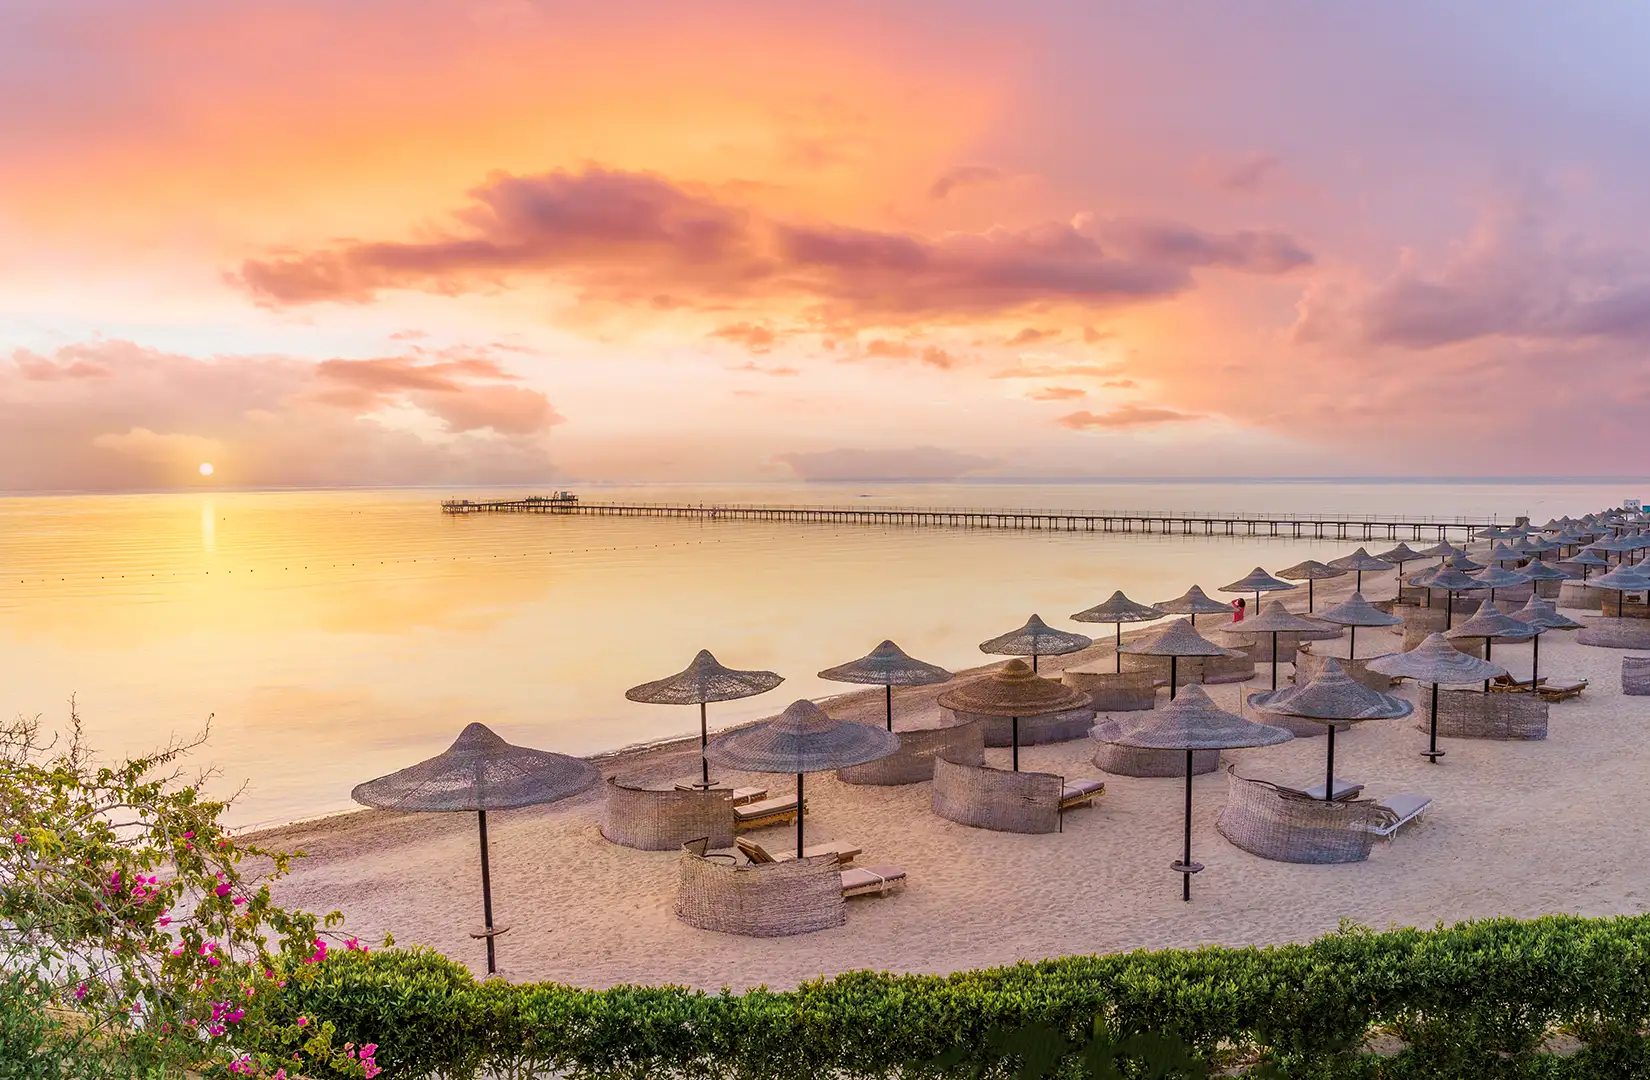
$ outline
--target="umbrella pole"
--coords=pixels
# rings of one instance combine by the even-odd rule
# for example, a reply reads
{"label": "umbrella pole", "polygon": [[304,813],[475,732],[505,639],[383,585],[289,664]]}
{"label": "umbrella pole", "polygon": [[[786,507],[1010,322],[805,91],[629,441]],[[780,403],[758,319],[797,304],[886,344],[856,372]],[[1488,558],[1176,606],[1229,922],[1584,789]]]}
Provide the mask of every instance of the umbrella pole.
{"label": "umbrella pole", "polygon": [[708,770],[708,760],[705,756],[705,751],[708,745],[708,726],[706,716],[706,703],[700,701],[701,725],[701,745],[702,787],[708,790],[711,786]]}
{"label": "umbrella pole", "polygon": [[1186,771],[1183,860],[1171,865],[1171,869],[1181,874],[1183,878],[1183,901],[1189,901],[1191,897],[1190,881],[1192,875],[1202,870],[1202,865],[1192,861],[1191,856],[1192,822],[1192,794],[1194,759],[1194,749],[1186,748]]}
{"label": "umbrella pole", "polygon": [[804,851],[804,821],[805,815],[804,792],[804,774],[799,772],[796,777],[797,783],[797,858],[802,859]]}
{"label": "umbrella pole", "polygon": [[1121,622],[1115,624],[1116,643],[1115,660],[1116,665],[1115,669],[1117,673],[1121,673]]}
{"label": "umbrella pole", "polygon": [[1532,638],[1533,653],[1532,654],[1532,668],[1531,691],[1535,689],[1538,679],[1539,657],[1539,643],[1542,635],[1538,634]]}
{"label": "umbrella pole", "polygon": [[1169,688],[1171,701],[1175,699],[1177,687],[1177,663],[1178,657],[1171,655],[1170,659],[1171,663]]}
{"label": "umbrella pole", "polygon": [[1325,792],[1324,800],[1328,802],[1333,800],[1333,776],[1335,736],[1335,725],[1332,721],[1328,726],[1327,758]]}
{"label": "umbrella pole", "polygon": [[1271,689],[1275,692],[1278,688],[1278,663],[1279,635],[1278,631],[1273,631],[1271,645]]}
{"label": "umbrella pole", "polygon": [[484,915],[484,927],[487,951],[487,968],[489,976],[496,973],[496,958],[492,904],[491,898],[486,811],[479,810],[478,817],[481,875],[482,884]]}
{"label": "umbrella pole", "polygon": [[892,684],[885,684],[885,697],[887,729],[890,733],[893,731],[892,724]]}
{"label": "umbrella pole", "polygon": [[1431,693],[1430,732],[1429,741],[1429,750],[1423,754],[1428,757],[1432,764],[1436,764],[1438,757],[1442,756],[1443,752],[1437,749],[1437,719],[1439,688],[1437,683],[1433,683]]}
{"label": "umbrella pole", "polygon": [[1308,578],[1309,594],[1309,614],[1313,612],[1315,607],[1315,599],[1314,595],[1315,585],[1315,580]]}
{"label": "umbrella pole", "polygon": [[1014,773],[1019,771],[1019,748],[1018,729],[1019,717],[1011,717],[1012,764]]}
{"label": "umbrella pole", "polygon": [[1446,620],[1446,631],[1452,627],[1453,611],[1453,590],[1448,590],[1447,595]]}
{"label": "umbrella pole", "polygon": [[1038,672],[1038,655],[1034,652],[1032,655],[1032,669],[1034,674]]}
{"label": "umbrella pole", "polygon": [[1356,649],[1356,633],[1357,625],[1350,626],[1350,639],[1348,660],[1355,659]]}
{"label": "umbrella pole", "polygon": [[[1488,663],[1492,658],[1492,639],[1487,635],[1484,640],[1485,654],[1484,658]],[[1486,678],[1484,682],[1484,693],[1489,693],[1490,683],[1490,679]]]}

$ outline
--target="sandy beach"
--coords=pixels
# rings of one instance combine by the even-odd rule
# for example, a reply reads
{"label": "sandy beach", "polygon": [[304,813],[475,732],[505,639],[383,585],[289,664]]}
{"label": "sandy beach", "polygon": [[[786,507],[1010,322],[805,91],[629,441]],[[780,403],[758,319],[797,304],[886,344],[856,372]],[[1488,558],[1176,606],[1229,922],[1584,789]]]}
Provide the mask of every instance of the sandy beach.
{"label": "sandy beach", "polygon": [[[1366,722],[1337,738],[1337,776],[1362,782],[1368,797],[1417,792],[1434,798],[1429,814],[1358,865],[1305,866],[1266,861],[1233,847],[1213,827],[1229,784],[1224,769],[1195,779],[1194,856],[1208,868],[1196,878],[1192,903],[1180,902],[1180,877],[1170,871],[1182,829],[1182,780],[1106,776],[1093,767],[1091,740],[1021,749],[1022,768],[1106,779],[1107,789],[1094,808],[1070,812],[1062,834],[1018,835],[967,828],[933,815],[928,783],[893,788],[853,787],[824,775],[809,778],[809,840],[849,839],[863,848],[860,862],[894,863],[908,871],[908,886],[893,895],[850,900],[846,926],[785,939],[747,939],[688,928],[673,916],[678,853],[631,851],[599,835],[600,789],[559,805],[489,814],[496,919],[511,930],[499,940],[500,965],[513,980],[553,980],[595,989],[621,983],[680,984],[702,988],[783,987],[857,968],[934,973],[1059,955],[1205,944],[1267,944],[1310,939],[1348,920],[1376,928],[1562,912],[1595,915],[1638,913],[1650,906],[1650,825],[1635,808],[1644,776],[1645,703],[1619,695],[1621,651],[1576,645],[1571,631],[1551,631],[1540,648],[1543,674],[1591,680],[1582,698],[1552,705],[1549,739],[1527,743],[1447,739],[1441,764],[1428,764],[1414,719]],[[262,832],[259,842],[306,853],[277,890],[282,903],[345,913],[348,931],[370,941],[391,931],[399,945],[428,945],[481,971],[484,952],[467,934],[481,923],[474,816],[364,811]],[[1322,779],[1323,738],[1225,754],[1247,776],[1304,784]],[[597,760],[604,774],[647,782],[686,777],[697,769],[697,741],[624,752]],[[930,726],[941,721],[933,687],[896,694],[897,727]],[[1074,656],[1044,659],[1043,671],[1111,669],[1110,626],[1093,628],[1103,643]],[[881,723],[880,689],[828,700],[832,715]],[[1269,667],[1261,662],[1253,682],[1207,687],[1218,704],[1238,711],[1243,695],[1269,685]],[[1376,630],[1359,633],[1360,656],[1398,649],[1398,636]],[[1528,676],[1529,645],[1497,646],[1494,659]],[[1351,576],[1317,583],[1319,609],[1351,593]],[[1365,576],[1365,595],[1378,600],[1396,592],[1392,573]],[[781,826],[753,835],[780,847],[795,833]],[[736,777],[783,791],[789,777]],[[992,749],[987,763],[1007,766],[1009,750]],[[1345,655],[1346,638],[1313,649]],[[1304,610],[1304,588],[1288,604]],[[1225,620],[1199,619],[1202,631]]]}

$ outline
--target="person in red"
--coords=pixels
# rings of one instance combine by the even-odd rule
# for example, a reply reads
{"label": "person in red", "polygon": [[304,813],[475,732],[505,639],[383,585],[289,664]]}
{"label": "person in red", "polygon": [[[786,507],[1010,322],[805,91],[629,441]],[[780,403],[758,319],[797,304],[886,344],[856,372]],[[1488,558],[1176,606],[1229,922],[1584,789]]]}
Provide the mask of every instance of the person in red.
{"label": "person in red", "polygon": [[1246,613],[1246,600],[1240,597],[1232,601],[1233,615],[1233,623],[1244,621]]}

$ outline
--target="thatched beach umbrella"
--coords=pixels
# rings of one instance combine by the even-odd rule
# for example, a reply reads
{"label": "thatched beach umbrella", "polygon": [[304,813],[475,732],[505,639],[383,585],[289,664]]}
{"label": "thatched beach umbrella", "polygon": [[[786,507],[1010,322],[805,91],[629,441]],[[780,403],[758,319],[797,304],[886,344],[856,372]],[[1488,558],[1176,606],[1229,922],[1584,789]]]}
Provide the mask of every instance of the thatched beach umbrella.
{"label": "thatched beach umbrella", "polygon": [[1379,554],[1375,557],[1396,566],[1399,579],[1403,578],[1403,568],[1405,563],[1424,557],[1421,553],[1413,550],[1405,543],[1401,542],[1393,548]]}
{"label": "thatched beach umbrella", "polygon": [[1610,565],[1607,559],[1601,555],[1592,547],[1588,547],[1571,557],[1569,561],[1582,567],[1582,582],[1587,584],[1589,571],[1594,568],[1606,568]]}
{"label": "thatched beach umbrella", "polygon": [[701,722],[702,778],[698,786],[707,789],[714,786],[703,751],[708,742],[706,703],[741,699],[767,692],[783,682],[783,677],[770,671],[730,669],[720,664],[710,652],[702,649],[684,671],[663,679],[634,686],[625,691],[626,699],[642,703],[677,705],[698,704]]}
{"label": "thatched beach umbrella", "polygon": [[1157,603],[1152,606],[1165,615],[1180,615],[1189,616],[1194,627],[1197,614],[1223,614],[1232,612],[1231,605],[1208,597],[1199,586],[1194,585],[1178,598]]}
{"label": "thatched beach umbrella", "polygon": [[1618,599],[1617,618],[1624,614],[1624,601],[1626,592],[1637,592],[1650,590],[1650,578],[1636,565],[1619,565],[1614,569],[1586,582],[1588,587],[1617,592]]}
{"label": "thatched beach umbrella", "polygon": [[1433,764],[1445,753],[1437,749],[1437,725],[1438,691],[1440,684],[1457,685],[1474,683],[1508,673],[1504,667],[1460,652],[1440,633],[1432,633],[1412,651],[1396,653],[1370,660],[1367,665],[1368,670],[1393,677],[1408,678],[1432,685],[1429,749],[1422,752]]}
{"label": "thatched beach umbrella", "polygon": [[1463,572],[1470,573],[1485,569],[1485,564],[1477,562],[1470,557],[1465,551],[1459,551],[1445,562],[1446,568],[1459,570]]}
{"label": "thatched beach umbrella", "polygon": [[[1477,613],[1460,625],[1446,631],[1445,637],[1452,640],[1459,639],[1483,638],[1486,660],[1491,660],[1492,643],[1494,639],[1499,638],[1510,641],[1526,641],[1537,636],[1544,629],[1515,619],[1501,612],[1493,599],[1485,602]],[[1490,691],[1487,677],[1484,683],[1484,693]]]}
{"label": "thatched beach umbrella", "polygon": [[1276,690],[1278,683],[1278,637],[1279,633],[1308,632],[1323,629],[1320,624],[1291,613],[1281,601],[1269,601],[1256,617],[1225,627],[1226,632],[1234,634],[1256,634],[1269,633],[1271,637],[1271,679],[1272,689]]}
{"label": "thatched beach umbrella", "polygon": [[[1070,616],[1073,621],[1089,623],[1114,623],[1116,646],[1121,647],[1121,624],[1154,621],[1164,617],[1165,612],[1156,607],[1140,604],[1129,599],[1120,591],[1115,591],[1107,601]],[[1116,652],[1116,671],[1121,672],[1121,652]]]}
{"label": "thatched beach umbrella", "polygon": [[1517,572],[1523,575],[1532,582],[1573,580],[1574,575],[1563,569],[1537,559],[1533,559],[1525,565],[1518,568]]}
{"label": "thatched beach umbrella", "polygon": [[488,974],[496,973],[495,938],[509,929],[493,925],[486,811],[546,804],[576,795],[594,786],[601,779],[597,768],[580,758],[511,745],[484,725],[471,722],[445,753],[355,787],[350,794],[354,801],[373,808],[410,812],[476,812],[478,821],[484,925],[470,936],[486,940]]}
{"label": "thatched beach umbrella", "polygon": [[1498,564],[1493,564],[1471,575],[1480,585],[1489,589],[1489,599],[1494,602],[1496,589],[1507,588],[1530,583],[1530,576],[1518,570],[1510,570]]}
{"label": "thatched beach umbrella", "polygon": [[1360,627],[1394,626],[1402,624],[1403,618],[1381,611],[1367,602],[1360,592],[1356,592],[1342,603],[1316,616],[1322,621],[1348,627],[1350,632],[1349,659],[1356,659],[1356,630]]}
{"label": "thatched beach umbrella", "polygon": [[1423,557],[1439,557],[1441,566],[1444,560],[1457,553],[1457,549],[1446,540],[1441,540],[1436,544],[1420,550],[1416,553]]}
{"label": "thatched beach umbrella", "polygon": [[1526,540],[1516,545],[1516,549],[1526,554],[1537,557],[1548,552],[1559,550],[1562,545],[1558,543],[1543,537],[1535,537]]}
{"label": "thatched beach umbrella", "polygon": [[1315,605],[1315,597],[1314,588],[1316,580],[1345,576],[1350,571],[1313,560],[1307,560],[1279,572],[1277,577],[1291,581],[1306,581],[1308,585],[1308,612],[1312,611]]}
{"label": "thatched beach umbrella", "polygon": [[857,660],[818,672],[818,677],[826,680],[866,685],[881,685],[885,688],[886,730],[892,733],[892,690],[894,686],[932,685],[947,682],[955,675],[942,667],[913,659],[890,640],[884,640],[867,655]]}
{"label": "thatched beach umbrella", "polygon": [[1234,657],[1240,654],[1222,647],[1201,636],[1187,619],[1177,619],[1160,631],[1120,647],[1121,651],[1129,654],[1166,657],[1170,658],[1170,695],[1172,701],[1176,695],[1178,659],[1182,657]]}
{"label": "thatched beach umbrella", "polygon": [[899,750],[899,737],[865,724],[833,719],[812,701],[797,700],[774,719],[722,734],[707,746],[705,756],[726,767],[751,772],[794,774],[796,778],[797,829],[797,858],[804,857],[804,777],[807,773],[832,771],[885,757]]}
{"label": "thatched beach umbrella", "polygon": [[1511,548],[1504,542],[1497,542],[1487,557],[1489,562],[1493,564],[1499,564],[1516,563],[1524,561],[1526,555]]}
{"label": "thatched beach umbrella", "polygon": [[1220,588],[1219,591],[1231,593],[1254,593],[1257,610],[1261,602],[1261,593],[1266,592],[1292,590],[1299,587],[1273,576],[1257,565],[1246,577]]}
{"label": "thatched beach umbrella", "polygon": [[[1555,629],[1579,629],[1584,625],[1559,613],[1550,602],[1533,594],[1523,608],[1510,613],[1512,618],[1546,630]],[[1532,688],[1537,684],[1539,673],[1539,650],[1541,635],[1532,638]]]}
{"label": "thatched beach umbrella", "polygon": [[1033,614],[1022,627],[981,643],[980,650],[988,654],[1031,657],[1031,670],[1036,673],[1039,655],[1064,655],[1086,648],[1093,644],[1092,639],[1084,635],[1050,628],[1037,614]]}
{"label": "thatched beach umbrella", "polygon": [[1334,754],[1337,724],[1375,719],[1395,719],[1411,715],[1414,707],[1412,702],[1373,690],[1351,678],[1336,659],[1329,658],[1316,676],[1303,685],[1248,696],[1249,705],[1259,711],[1325,723],[1327,730],[1327,756],[1324,801],[1332,801],[1334,794]]}
{"label": "thatched beach umbrella", "polygon": [[1503,528],[1493,524],[1474,533],[1473,536],[1478,539],[1503,540],[1518,535],[1517,530],[1510,528]]}
{"label": "thatched beach umbrella", "polygon": [[1410,583],[1425,586],[1430,592],[1435,589],[1447,591],[1446,630],[1453,624],[1453,600],[1456,593],[1478,591],[1487,588],[1465,572],[1450,566],[1426,574],[1424,581],[1421,574]]}
{"label": "thatched beach umbrella", "polygon": [[1107,739],[1120,745],[1144,749],[1184,750],[1186,757],[1185,806],[1183,858],[1170,867],[1183,876],[1183,900],[1190,901],[1190,876],[1201,871],[1203,866],[1191,860],[1191,846],[1193,762],[1195,751],[1273,745],[1288,741],[1293,735],[1286,730],[1252,722],[1217,707],[1201,686],[1193,685],[1162,709],[1152,711],[1144,723]]}
{"label": "thatched beach umbrella", "polygon": [[1021,660],[1015,658],[991,674],[973,679],[938,696],[938,705],[959,712],[1011,718],[1012,768],[1019,772],[1019,720],[1066,711],[1088,705],[1092,700],[1087,693],[1039,676]]}
{"label": "thatched beach umbrella", "polygon": [[[1360,547],[1350,555],[1329,561],[1329,566],[1356,573],[1355,591],[1361,592],[1361,576],[1363,572],[1378,572],[1393,568],[1394,563],[1383,556],[1379,557],[1370,555],[1364,547]],[[1405,547],[1405,552],[1413,556]]]}

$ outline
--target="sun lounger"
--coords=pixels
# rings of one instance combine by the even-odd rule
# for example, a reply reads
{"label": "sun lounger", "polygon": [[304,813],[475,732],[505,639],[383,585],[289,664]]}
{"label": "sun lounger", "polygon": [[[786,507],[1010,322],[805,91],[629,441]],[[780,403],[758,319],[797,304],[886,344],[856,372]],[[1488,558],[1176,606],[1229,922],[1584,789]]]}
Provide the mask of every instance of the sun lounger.
{"label": "sun lounger", "polygon": [[845,869],[841,872],[842,894],[844,898],[873,894],[882,895],[905,884],[906,873],[900,868],[884,864],[875,864],[869,866]]}
{"label": "sun lounger", "polygon": [[794,795],[761,800],[733,807],[735,830],[765,827],[794,820],[798,811],[797,801]]}
{"label": "sun lounger", "polygon": [[1105,787],[1104,781],[1091,778],[1064,781],[1059,806],[1061,812],[1079,807],[1092,805],[1095,798],[1104,793]]}
{"label": "sun lounger", "polygon": [[1559,682],[1548,681],[1536,688],[1536,692],[1544,699],[1551,702],[1556,702],[1579,696],[1588,685],[1587,679]]}
{"label": "sun lounger", "polygon": [[1376,835],[1391,840],[1404,825],[1419,819],[1430,805],[1431,797],[1409,794],[1399,794],[1386,797],[1379,801],[1379,805],[1397,815],[1396,820],[1386,825],[1372,827],[1370,831]]}
{"label": "sun lounger", "polygon": [[1528,681],[1518,680],[1510,675],[1501,675],[1495,677],[1490,686],[1491,692],[1528,692],[1534,689],[1538,691],[1549,681],[1546,676],[1539,676],[1533,684]]}
{"label": "sun lounger", "polygon": [[[736,847],[753,864],[770,864],[796,858],[793,850],[769,851],[762,845],[750,839],[741,837],[735,840]],[[847,841],[831,841],[817,844],[807,844],[804,849],[804,857],[834,854],[840,864],[850,864],[863,849]]]}
{"label": "sun lounger", "polygon": [[[1332,797],[1336,802],[1357,797],[1365,787],[1360,783],[1346,781],[1336,777],[1334,781],[1334,789]],[[1278,786],[1284,790],[1293,792],[1315,800],[1322,800],[1324,796],[1324,784],[1321,782],[1307,787],[1293,788],[1283,785]]]}
{"label": "sun lounger", "polygon": [[[768,793],[768,789],[761,787],[738,787],[732,789],[732,803],[737,806],[765,799]],[[692,782],[679,782],[674,785],[675,789],[680,791],[700,790]],[[715,787],[710,790],[726,790],[725,788]]]}

